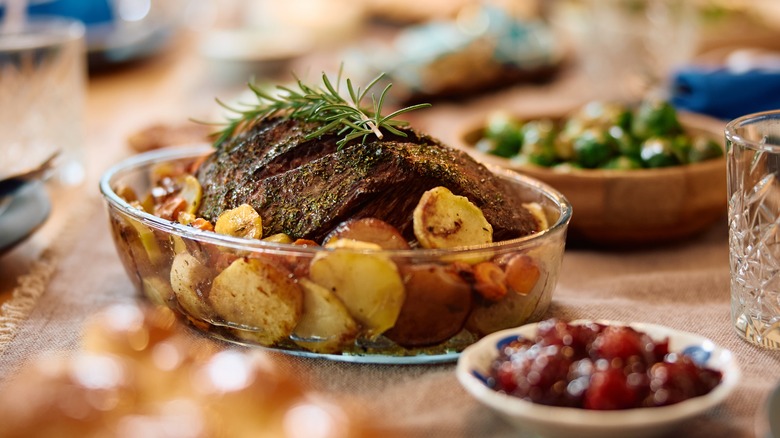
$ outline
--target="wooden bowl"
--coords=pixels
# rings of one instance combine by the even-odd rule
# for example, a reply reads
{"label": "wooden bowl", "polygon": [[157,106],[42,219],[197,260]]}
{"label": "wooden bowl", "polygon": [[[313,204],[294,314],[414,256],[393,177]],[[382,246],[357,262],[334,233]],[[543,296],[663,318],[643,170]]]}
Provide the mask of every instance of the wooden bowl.
{"label": "wooden bowl", "polygon": [[[544,182],[557,189],[568,199],[574,209],[569,229],[569,240],[608,246],[630,246],[672,242],[692,236],[705,230],[725,215],[727,205],[726,184],[726,166],[724,157],[692,164],[653,169],[619,170],[583,169],[567,171],[558,171],[548,168],[515,163],[508,159],[481,152],[474,147],[484,132],[484,123],[465,131],[460,137],[461,147],[481,161],[507,167]],[[723,129],[726,123],[703,115],[679,112],[678,116],[687,133],[707,135],[724,147]],[[544,114],[533,118],[562,118],[563,114]]]}

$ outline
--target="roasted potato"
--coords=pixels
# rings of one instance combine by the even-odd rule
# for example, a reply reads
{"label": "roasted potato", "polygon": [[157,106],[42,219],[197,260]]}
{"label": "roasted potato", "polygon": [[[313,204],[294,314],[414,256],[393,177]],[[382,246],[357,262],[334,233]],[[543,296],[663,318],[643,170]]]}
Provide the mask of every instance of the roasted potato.
{"label": "roasted potato", "polygon": [[403,275],[406,292],[406,298],[393,328],[386,332],[385,336],[404,347],[418,347],[437,344],[446,340],[458,333],[462,328],[471,309],[472,294],[470,285],[461,278],[450,265],[426,264],[428,265],[410,265],[404,269]]}
{"label": "roasted potato", "polygon": [[550,277],[546,276],[537,281],[530,293],[522,294],[510,289],[501,301],[494,302],[482,299],[476,303],[466,323],[466,328],[480,336],[486,335],[497,331],[518,326],[541,319],[550,303],[551,293],[544,294],[545,285]]}
{"label": "roasted potato", "polygon": [[210,269],[189,253],[184,252],[179,254],[173,259],[170,276],[170,282],[180,307],[189,315],[199,320],[208,320],[213,316],[213,312],[205,299],[208,295],[213,276]]}
{"label": "roasted potato", "polygon": [[[131,219],[124,219],[136,230],[140,242],[146,254],[146,258],[152,266],[158,266],[164,263],[167,248],[165,248],[162,241],[158,239],[153,229],[146,225],[138,221]],[[165,236],[163,239],[167,239]]]}
{"label": "roasted potato", "polygon": [[260,216],[253,207],[247,204],[243,204],[233,209],[226,210],[220,214],[214,226],[214,231],[219,234],[252,239],[262,239],[262,220]]}
{"label": "roasted potato", "polygon": [[326,236],[323,243],[326,244],[335,240],[344,238],[378,244],[382,249],[395,250],[403,250],[411,248],[408,243],[396,228],[384,221],[376,218],[361,218],[348,220],[342,223]]}
{"label": "roasted potato", "polygon": [[490,261],[486,261],[475,264],[473,268],[474,282],[474,290],[486,299],[492,301],[500,301],[507,293],[506,274],[497,264]]}
{"label": "roasted potato", "polygon": [[440,186],[427,191],[422,196],[413,213],[413,229],[415,237],[423,248],[456,248],[491,243],[493,230],[491,225],[485,218],[481,210],[471,202],[466,197],[455,195],[448,189]]}
{"label": "roasted potato", "polygon": [[186,205],[184,211],[186,213],[192,215],[196,213],[200,205],[202,197],[202,188],[198,180],[192,175],[187,174],[182,181],[182,187],[179,196],[184,200]]}
{"label": "roasted potato", "polygon": [[226,321],[238,324],[242,334],[247,338],[262,345],[270,346],[288,336],[298,323],[302,313],[303,301],[303,293],[297,283],[292,280],[290,272],[282,267],[264,260],[249,258],[239,258],[214,278],[208,300],[215,312]]}
{"label": "roasted potato", "polygon": [[522,206],[528,210],[532,214],[536,220],[538,224],[538,231],[542,231],[549,228],[549,222],[543,208],[539,203],[535,202],[531,202],[522,204]]}
{"label": "roasted potato", "polygon": [[143,292],[152,303],[158,305],[168,305],[168,301],[175,295],[169,283],[165,280],[156,276],[147,276],[142,281]]}
{"label": "roasted potato", "polygon": [[278,233],[269,236],[263,237],[262,240],[267,242],[288,244],[293,243],[292,239],[289,235],[282,233]]}
{"label": "roasted potato", "polygon": [[375,338],[394,325],[404,302],[404,286],[396,265],[385,255],[366,253],[366,250],[382,250],[379,245],[347,239],[340,239],[326,246],[336,251],[324,251],[317,254],[312,261],[309,270],[311,280],[335,294],[345,305],[351,314],[362,326],[367,337]]}
{"label": "roasted potato", "polygon": [[518,254],[508,260],[505,269],[505,280],[508,287],[515,292],[521,295],[526,295],[530,293],[539,280],[541,274],[538,264],[529,256],[525,254]]}
{"label": "roasted potato", "polygon": [[295,343],[308,350],[320,353],[333,353],[342,350],[344,346],[354,341],[359,331],[359,327],[339,298],[323,287],[307,279],[302,279],[298,282],[302,289],[304,298],[302,316],[291,337]]}

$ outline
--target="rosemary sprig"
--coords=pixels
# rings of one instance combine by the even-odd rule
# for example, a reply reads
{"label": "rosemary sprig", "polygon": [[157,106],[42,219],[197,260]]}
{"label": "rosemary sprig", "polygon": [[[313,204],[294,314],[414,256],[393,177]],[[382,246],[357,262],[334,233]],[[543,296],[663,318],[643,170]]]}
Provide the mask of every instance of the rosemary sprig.
{"label": "rosemary sprig", "polygon": [[233,117],[228,116],[223,129],[215,134],[215,147],[219,147],[232,138],[248,129],[257,122],[272,116],[280,115],[309,122],[319,122],[323,125],[318,129],[306,135],[306,140],[332,133],[343,137],[336,142],[339,150],[351,140],[361,137],[363,144],[370,135],[374,135],[379,139],[383,138],[383,130],[406,138],[406,133],[397,128],[408,124],[408,122],[397,120],[397,116],[414,110],[431,106],[426,103],[414,105],[397,110],[386,116],[381,114],[383,104],[392,84],[388,84],[382,91],[378,98],[371,93],[372,108],[363,108],[362,103],[372,88],[384,77],[384,72],[372,80],[362,91],[359,87],[355,89],[350,79],[346,79],[348,100],[340,94],[341,73],[340,69],[335,86],[324,72],[322,76],[322,85],[316,88],[303,83],[296,75],[297,89],[284,86],[277,86],[278,93],[274,95],[265,92],[251,83],[247,84],[257,98],[257,104],[247,104],[245,108],[233,107],[216,98],[217,104],[237,115]]}

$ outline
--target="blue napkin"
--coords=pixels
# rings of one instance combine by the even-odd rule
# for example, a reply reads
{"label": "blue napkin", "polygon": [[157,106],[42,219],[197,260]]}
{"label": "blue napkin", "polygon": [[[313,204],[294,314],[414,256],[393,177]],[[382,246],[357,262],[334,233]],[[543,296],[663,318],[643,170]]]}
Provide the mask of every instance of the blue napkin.
{"label": "blue napkin", "polygon": [[728,120],[744,115],[761,111],[780,109],[780,70],[752,70],[744,72],[735,72],[725,68],[716,69],[699,67],[691,67],[680,70],[672,76],[671,102],[675,107]]}
{"label": "blue napkin", "polygon": [[[114,9],[114,2],[107,0],[39,0],[29,2],[28,13],[33,16],[43,15],[62,16],[77,19],[81,21],[88,26],[95,24],[99,24],[112,22],[115,18]],[[0,17],[4,16],[4,2],[0,1]]]}

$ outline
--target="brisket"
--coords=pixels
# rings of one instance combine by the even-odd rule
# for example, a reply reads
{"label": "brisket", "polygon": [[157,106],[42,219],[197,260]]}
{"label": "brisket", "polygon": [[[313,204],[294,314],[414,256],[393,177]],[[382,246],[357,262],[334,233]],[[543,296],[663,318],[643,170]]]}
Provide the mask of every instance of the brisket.
{"label": "brisket", "polygon": [[412,213],[422,194],[433,187],[444,186],[456,194],[465,196],[481,209],[494,230],[494,240],[504,240],[529,234],[537,230],[536,221],[528,211],[520,205],[504,182],[464,152],[450,148],[430,137],[405,129],[409,137],[390,136],[377,140],[347,144],[340,151],[336,146],[337,137],[330,134],[307,141],[304,136],[318,126],[288,119],[276,118],[261,122],[251,130],[216,151],[199,168],[197,176],[203,187],[203,197],[198,215],[214,222],[221,212],[245,203],[252,205],[262,215],[264,236],[282,232],[294,238],[312,239],[319,242],[334,228],[349,218],[375,217],[394,225],[409,241],[413,240]]}

